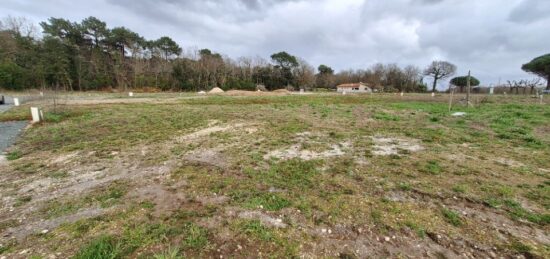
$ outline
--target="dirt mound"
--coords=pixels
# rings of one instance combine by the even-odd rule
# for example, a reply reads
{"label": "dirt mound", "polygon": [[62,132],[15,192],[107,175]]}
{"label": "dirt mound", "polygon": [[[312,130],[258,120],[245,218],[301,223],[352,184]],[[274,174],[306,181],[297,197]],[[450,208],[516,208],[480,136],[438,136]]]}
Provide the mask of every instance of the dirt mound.
{"label": "dirt mound", "polygon": [[290,94],[291,92],[289,90],[285,89],[276,89],[278,90],[274,90],[273,92],[278,93],[286,93]]}
{"label": "dirt mound", "polygon": [[262,95],[262,92],[254,91],[236,90],[230,90],[226,92],[225,91],[225,95],[232,96],[258,96]]}
{"label": "dirt mound", "polygon": [[218,87],[215,87],[208,92],[209,93],[211,94],[224,93],[224,89],[223,91],[222,89]]}
{"label": "dirt mound", "polygon": [[231,96],[275,96],[287,94],[290,94],[290,92],[286,90],[282,89],[285,91],[281,91],[277,92],[278,91],[270,92],[255,91],[235,90],[230,90],[224,93],[224,95]]}

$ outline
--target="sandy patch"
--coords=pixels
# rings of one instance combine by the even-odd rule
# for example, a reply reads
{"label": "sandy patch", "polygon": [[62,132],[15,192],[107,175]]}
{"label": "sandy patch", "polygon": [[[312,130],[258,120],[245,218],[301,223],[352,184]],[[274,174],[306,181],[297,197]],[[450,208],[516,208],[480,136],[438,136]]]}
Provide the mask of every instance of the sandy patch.
{"label": "sandy patch", "polygon": [[327,158],[341,156],[345,155],[347,150],[351,148],[351,142],[343,142],[338,144],[333,144],[330,149],[322,152],[318,152],[309,150],[301,149],[301,144],[296,144],[286,149],[280,150],[275,150],[270,152],[262,157],[266,160],[271,159],[269,158],[288,159],[299,158],[303,160],[310,160],[323,158]]}
{"label": "sandy patch", "polygon": [[228,166],[227,162],[223,155],[217,150],[211,149],[208,149],[204,150],[199,150],[193,151],[187,154],[183,157],[184,159],[189,161],[202,163],[215,166],[217,167],[224,168]]}
{"label": "sandy patch", "polygon": [[286,228],[287,224],[283,223],[282,219],[278,218],[271,217],[271,216],[259,211],[243,211],[238,214],[238,217],[243,219],[254,220],[258,220],[264,225],[269,227],[282,228]]}
{"label": "sandy patch", "polygon": [[142,186],[137,188],[129,194],[129,197],[135,199],[139,202],[151,202],[155,205],[153,214],[156,216],[160,216],[169,214],[179,209],[187,200],[184,194],[179,192],[169,191],[163,186],[159,184],[149,184],[151,185]]}
{"label": "sandy patch", "polygon": [[51,160],[49,164],[66,164],[72,161],[72,159],[76,157],[78,154],[78,152],[75,152],[71,153],[59,156],[54,159]]}
{"label": "sandy patch", "polygon": [[[258,130],[254,127],[251,127],[250,125],[242,123],[235,123],[237,124],[223,125],[216,125],[205,128],[177,138],[176,141],[182,143],[182,142],[191,141],[203,137],[209,136],[211,134],[221,132],[225,132],[232,131],[237,129],[244,128],[244,132],[250,134],[255,132]],[[215,121],[212,121],[208,124],[211,125],[218,123]]]}
{"label": "sandy patch", "polygon": [[499,164],[507,166],[516,168],[525,166],[526,165],[522,163],[514,160],[500,157],[500,158],[493,160]]}
{"label": "sandy patch", "polygon": [[420,140],[398,138],[386,137],[375,136],[371,137],[374,143],[374,149],[373,154],[379,156],[398,155],[400,150],[401,151],[403,150],[411,152],[417,152],[425,149],[420,145]]}

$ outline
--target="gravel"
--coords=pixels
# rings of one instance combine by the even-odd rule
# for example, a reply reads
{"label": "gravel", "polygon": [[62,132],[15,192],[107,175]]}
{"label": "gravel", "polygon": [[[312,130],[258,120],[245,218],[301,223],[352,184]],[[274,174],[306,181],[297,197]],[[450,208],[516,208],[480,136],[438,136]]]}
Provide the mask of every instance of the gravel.
{"label": "gravel", "polygon": [[21,130],[27,126],[28,122],[26,121],[18,121],[14,122],[0,122],[0,153],[3,153],[8,147],[14,143]]}
{"label": "gravel", "polygon": [[[0,154],[4,152],[8,147],[14,143],[21,130],[27,126],[28,122],[26,121],[15,121],[11,122],[0,122]],[[8,110],[12,105],[0,105],[0,113]]]}

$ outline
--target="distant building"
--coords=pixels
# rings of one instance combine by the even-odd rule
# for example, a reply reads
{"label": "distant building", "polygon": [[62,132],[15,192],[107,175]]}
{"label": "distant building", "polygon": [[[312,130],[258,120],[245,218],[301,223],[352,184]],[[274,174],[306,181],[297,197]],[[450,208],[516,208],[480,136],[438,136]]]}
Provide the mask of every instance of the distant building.
{"label": "distant building", "polygon": [[360,83],[342,84],[337,86],[337,92],[343,93],[341,92],[352,93],[372,93],[372,89],[362,82]]}

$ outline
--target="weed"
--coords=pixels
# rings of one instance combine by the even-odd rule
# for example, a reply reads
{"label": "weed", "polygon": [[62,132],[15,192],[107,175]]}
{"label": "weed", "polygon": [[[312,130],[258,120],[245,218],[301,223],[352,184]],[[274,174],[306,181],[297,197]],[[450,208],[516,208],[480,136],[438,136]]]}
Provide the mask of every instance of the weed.
{"label": "weed", "polygon": [[185,258],[181,256],[179,254],[179,248],[175,247],[177,248],[169,248],[159,254],[157,254],[153,255],[153,258],[156,259],[181,259]]}
{"label": "weed", "polygon": [[425,165],[423,169],[424,172],[434,175],[438,175],[439,174],[442,172],[442,167],[440,166],[438,161],[434,160],[430,160]]}
{"label": "weed", "polygon": [[443,208],[442,211],[441,211],[443,215],[445,220],[452,225],[457,227],[462,225],[463,223],[458,213],[454,211],[447,209]]}
{"label": "weed", "polygon": [[532,248],[530,246],[518,241],[514,241],[510,246],[512,250],[513,250],[519,253],[527,253],[531,252]]}
{"label": "weed", "polygon": [[183,241],[183,247],[198,250],[203,248],[207,246],[209,242],[208,237],[208,231],[204,228],[192,223],[190,223],[185,226],[185,230],[184,233],[186,236]]}
{"label": "weed", "polygon": [[7,153],[6,158],[9,162],[10,161],[16,160],[22,157],[22,153],[19,151],[13,151],[8,153]]}
{"label": "weed", "polygon": [[110,236],[102,236],[95,239],[85,246],[75,255],[74,259],[115,259],[122,258],[123,255],[121,246],[114,237]]}
{"label": "weed", "polygon": [[466,193],[467,189],[468,188],[464,185],[455,185],[452,187],[452,191],[453,191],[457,193]]}
{"label": "weed", "polygon": [[403,191],[408,191],[412,190],[412,188],[410,184],[409,183],[405,183],[401,182],[403,183],[399,183],[399,189]]}
{"label": "weed", "polygon": [[378,120],[389,121],[399,121],[400,119],[400,117],[399,116],[385,113],[376,113],[373,117]]}
{"label": "weed", "polygon": [[284,208],[291,206],[291,202],[288,200],[276,194],[268,193],[260,193],[247,200],[245,203],[245,207],[255,209],[260,207],[266,210],[271,211],[278,211]]}
{"label": "weed", "polygon": [[410,229],[415,231],[419,237],[423,238],[426,236],[426,232],[425,228],[411,221],[407,221],[403,224],[406,224],[404,225],[410,228]]}
{"label": "weed", "polygon": [[269,228],[264,227],[259,220],[247,220],[249,221],[244,221],[239,224],[239,226],[241,233],[252,236],[253,237],[263,241],[269,241],[273,240],[274,236],[274,235]]}
{"label": "weed", "polygon": [[32,200],[32,196],[21,196],[17,198],[15,203],[14,206],[17,207],[22,205],[26,203],[31,201]]}

